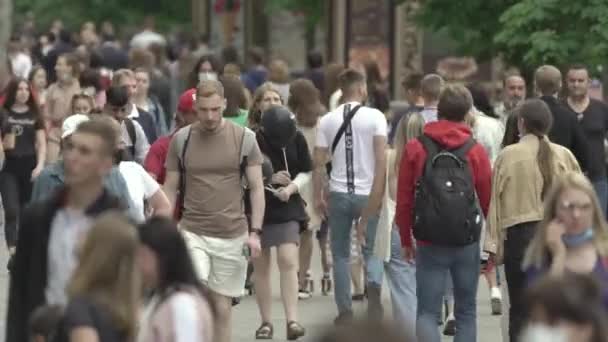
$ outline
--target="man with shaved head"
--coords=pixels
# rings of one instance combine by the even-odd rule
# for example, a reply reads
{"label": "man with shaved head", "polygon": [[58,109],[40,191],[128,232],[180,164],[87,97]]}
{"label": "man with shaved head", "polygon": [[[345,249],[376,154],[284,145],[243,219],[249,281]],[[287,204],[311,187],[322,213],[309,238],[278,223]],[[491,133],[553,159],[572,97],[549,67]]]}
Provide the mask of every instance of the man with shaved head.
{"label": "man with shaved head", "polygon": [[551,65],[543,65],[536,70],[534,77],[534,82],[536,90],[540,95],[540,99],[544,101],[550,109],[553,116],[553,124],[549,133],[549,137],[551,141],[567,148],[574,154],[583,170],[587,170],[588,154],[588,149],[586,139],[576,117],[576,114],[558,100],[558,95],[562,86],[562,75],[559,69]]}

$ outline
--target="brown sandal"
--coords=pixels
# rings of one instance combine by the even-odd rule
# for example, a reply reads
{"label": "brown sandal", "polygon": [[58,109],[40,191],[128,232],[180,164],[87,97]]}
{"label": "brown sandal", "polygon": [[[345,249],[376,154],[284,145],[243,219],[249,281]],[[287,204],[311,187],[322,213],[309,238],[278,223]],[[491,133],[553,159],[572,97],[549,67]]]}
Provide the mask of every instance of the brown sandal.
{"label": "brown sandal", "polygon": [[256,330],[255,335],[255,339],[258,340],[268,340],[273,339],[273,326],[272,324],[267,322],[263,322],[260,327]]}
{"label": "brown sandal", "polygon": [[303,328],[300,324],[295,321],[291,321],[287,323],[287,338],[289,341],[296,340],[301,337],[305,335],[305,328]]}

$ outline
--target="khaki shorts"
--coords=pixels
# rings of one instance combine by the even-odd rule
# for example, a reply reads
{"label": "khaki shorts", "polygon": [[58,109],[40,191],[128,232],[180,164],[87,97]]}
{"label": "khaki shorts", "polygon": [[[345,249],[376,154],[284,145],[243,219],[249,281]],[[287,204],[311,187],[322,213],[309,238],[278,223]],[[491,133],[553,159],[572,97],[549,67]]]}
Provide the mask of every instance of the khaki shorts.
{"label": "khaki shorts", "polygon": [[243,295],[247,272],[247,267],[248,263],[246,258],[243,254],[243,247],[247,240],[247,234],[234,239],[225,239],[202,236],[183,230],[181,230],[187,245],[196,270],[201,281],[207,285],[211,291],[227,297],[239,297]]}

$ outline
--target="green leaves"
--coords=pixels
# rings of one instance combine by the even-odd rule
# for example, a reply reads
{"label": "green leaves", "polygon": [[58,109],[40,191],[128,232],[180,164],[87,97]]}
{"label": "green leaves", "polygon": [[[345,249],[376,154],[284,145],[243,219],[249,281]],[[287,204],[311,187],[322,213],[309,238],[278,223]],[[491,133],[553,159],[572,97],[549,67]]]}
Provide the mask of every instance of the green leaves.
{"label": "green leaves", "polygon": [[456,42],[461,54],[474,56],[479,60],[500,56],[508,63],[528,70],[541,64],[548,63],[563,65],[582,60],[593,67],[599,67],[608,54],[608,2],[604,0],[589,0],[585,1],[567,0],[473,0],[461,1],[439,0],[425,0],[418,16],[419,22],[427,28],[436,31],[447,32]]}

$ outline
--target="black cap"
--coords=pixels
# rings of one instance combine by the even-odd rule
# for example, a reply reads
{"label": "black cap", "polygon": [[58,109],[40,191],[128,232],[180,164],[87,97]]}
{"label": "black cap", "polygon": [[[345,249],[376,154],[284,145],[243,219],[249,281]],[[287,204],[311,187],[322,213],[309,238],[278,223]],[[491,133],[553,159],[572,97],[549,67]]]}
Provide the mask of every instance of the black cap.
{"label": "black cap", "polygon": [[129,101],[129,97],[127,91],[125,87],[113,86],[106,90],[106,99],[107,103],[113,106],[117,107],[121,107],[126,105]]}

